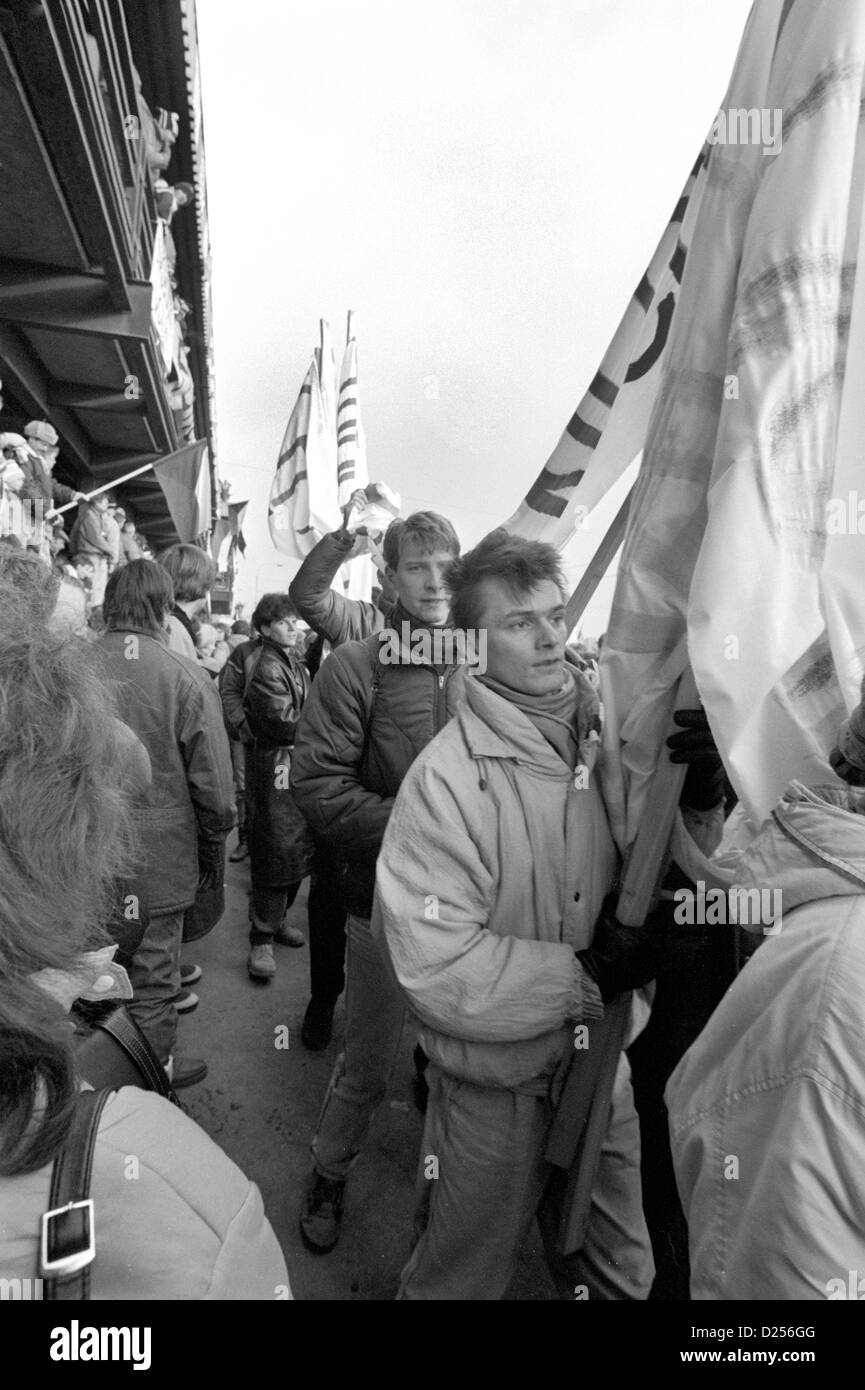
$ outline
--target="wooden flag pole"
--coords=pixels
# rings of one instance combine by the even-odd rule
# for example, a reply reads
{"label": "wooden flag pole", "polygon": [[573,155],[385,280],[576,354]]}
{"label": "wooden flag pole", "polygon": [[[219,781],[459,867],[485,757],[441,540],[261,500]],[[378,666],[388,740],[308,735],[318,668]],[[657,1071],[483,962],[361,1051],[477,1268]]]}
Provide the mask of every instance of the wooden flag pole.
{"label": "wooden flag pole", "polygon": [[632,488],[619,509],[605,536],[582,575],[566,607],[566,619],[569,632],[573,631],[607,571],[624,539],[629,511],[634,489]]}
{"label": "wooden flag pole", "polygon": [[[632,993],[624,993],[606,1005],[603,1018],[588,1024],[590,1046],[584,1054],[574,1053],[547,1141],[545,1157],[559,1172],[549,1190],[558,1214],[558,1245],[564,1255],[583,1247],[603,1142],[606,1134],[619,1060],[626,1044],[631,1018]],[[664,746],[653,776],[646,808],[628,859],[617,907],[617,917],[624,925],[641,926],[647,917],[665,867],[672,828],[687,767],[671,762]],[[576,625],[624,538],[633,489],[623,504],[566,606],[570,630]],[[673,708],[694,708],[700,701],[690,666],[680,678]]]}
{"label": "wooden flag pole", "polygon": [[[161,460],[157,458],[152,461],[134,470],[123,476],[103,485],[89,493],[82,495],[81,501],[87,502],[100,495],[124,484],[134,478],[154,469]],[[60,507],[53,509],[46,514],[46,519],[59,515],[79,505],[81,502],[70,502]]]}

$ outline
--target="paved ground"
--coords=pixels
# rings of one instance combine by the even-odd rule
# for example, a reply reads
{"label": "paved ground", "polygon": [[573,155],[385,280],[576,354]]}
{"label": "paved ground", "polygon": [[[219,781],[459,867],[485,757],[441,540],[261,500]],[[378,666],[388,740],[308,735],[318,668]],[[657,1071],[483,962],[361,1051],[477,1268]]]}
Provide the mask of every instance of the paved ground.
{"label": "paved ground", "polygon": [[[228,865],[226,917],[206,939],[185,949],[185,963],[199,962],[205,974],[194,988],[201,1001],[196,1010],[180,1019],[179,1053],[207,1058],[210,1070],[206,1082],[181,1093],[189,1112],[261,1188],[267,1212],[283,1248],[296,1298],[319,1300],[393,1300],[408,1251],[416,1167],[423,1123],[411,1099],[413,1037],[406,1027],[388,1098],[377,1116],[369,1144],[348,1184],[341,1242],[329,1256],[312,1256],[303,1248],[297,1228],[299,1208],[310,1163],[308,1147],[342,1032],[342,1004],[337,1009],[333,1042],[325,1053],[309,1053],[300,1042],[300,1028],[308,997],[308,949],[276,948],[278,974],[273,984],[255,985],[245,974],[248,866]],[[540,1300],[554,1296],[534,1231],[508,1295],[509,1299]],[[306,931],[306,888],[293,906],[289,920]]]}

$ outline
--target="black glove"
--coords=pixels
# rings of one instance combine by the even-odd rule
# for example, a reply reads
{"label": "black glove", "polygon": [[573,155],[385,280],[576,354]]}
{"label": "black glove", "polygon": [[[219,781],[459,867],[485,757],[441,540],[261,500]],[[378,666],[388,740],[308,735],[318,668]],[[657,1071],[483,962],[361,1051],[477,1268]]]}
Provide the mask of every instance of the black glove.
{"label": "black glove", "polygon": [[225,869],[224,860],[224,839],[213,841],[200,840],[198,842],[198,855],[199,875],[198,892],[202,893],[212,891],[218,887],[224,876]]}
{"label": "black glove", "polygon": [[709,810],[724,800],[728,785],[725,770],[703,709],[693,710],[679,710],[674,713],[674,721],[685,730],[667,738],[671,761],[676,764],[686,763],[688,768],[680,799],[680,805],[699,811]]}
{"label": "black glove", "polygon": [[641,927],[626,926],[616,919],[614,899],[610,897],[606,901],[595,930],[592,946],[576,953],[577,958],[595,982],[605,1004],[619,994],[638,988],[652,980],[657,972],[656,932],[651,918]]}

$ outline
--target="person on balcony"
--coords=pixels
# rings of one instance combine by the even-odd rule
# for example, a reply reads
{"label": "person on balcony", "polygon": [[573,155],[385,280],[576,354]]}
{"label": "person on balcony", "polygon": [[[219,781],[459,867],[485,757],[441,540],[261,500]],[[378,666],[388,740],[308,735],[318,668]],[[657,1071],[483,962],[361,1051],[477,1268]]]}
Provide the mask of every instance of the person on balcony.
{"label": "person on balcony", "polygon": [[93,498],[85,507],[81,508],[70,535],[70,549],[75,563],[80,558],[88,558],[94,568],[91,600],[94,606],[101,605],[113,555],[112,546],[104,522],[108,512],[109,504],[107,495],[103,493]]}

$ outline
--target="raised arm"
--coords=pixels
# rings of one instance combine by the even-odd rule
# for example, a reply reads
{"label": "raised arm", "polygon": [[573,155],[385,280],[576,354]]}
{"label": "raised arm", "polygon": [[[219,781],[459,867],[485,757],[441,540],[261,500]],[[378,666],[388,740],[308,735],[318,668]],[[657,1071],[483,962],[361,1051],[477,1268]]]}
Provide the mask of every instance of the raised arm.
{"label": "raised arm", "polygon": [[372,603],[345,598],[330,587],[341,565],[345,563],[353,548],[355,537],[344,529],[324,536],[305,559],[290,585],[289,593],[301,617],[317,633],[328,639],[334,647],[348,641],[361,640],[384,627],[384,617]]}

